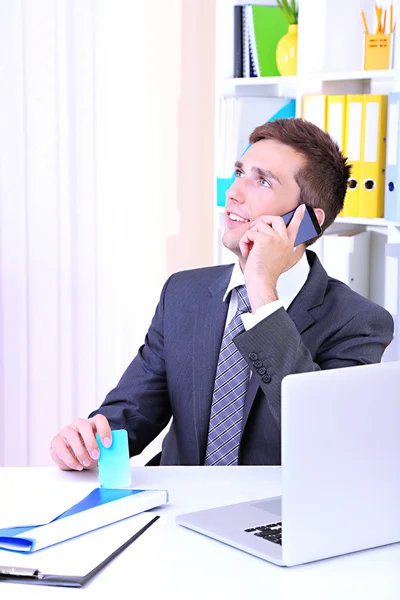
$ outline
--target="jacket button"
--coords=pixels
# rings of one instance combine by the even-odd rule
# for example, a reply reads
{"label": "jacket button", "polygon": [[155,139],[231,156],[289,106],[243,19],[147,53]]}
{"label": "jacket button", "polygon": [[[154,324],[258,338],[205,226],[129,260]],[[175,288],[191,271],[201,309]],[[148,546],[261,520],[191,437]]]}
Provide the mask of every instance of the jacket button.
{"label": "jacket button", "polygon": [[265,383],[270,383],[272,378],[271,377],[270,375],[265,375],[262,377],[262,381]]}
{"label": "jacket button", "polygon": [[263,365],[262,361],[258,360],[257,360],[253,362],[253,366],[257,368],[259,368],[263,366]]}
{"label": "jacket button", "polygon": [[257,371],[260,375],[264,375],[266,372],[266,368],[264,367],[260,367],[262,368],[257,369]]}
{"label": "jacket button", "polygon": [[256,352],[252,352],[248,354],[250,355],[249,356],[250,360],[254,361],[258,360],[258,354],[254,353]]}

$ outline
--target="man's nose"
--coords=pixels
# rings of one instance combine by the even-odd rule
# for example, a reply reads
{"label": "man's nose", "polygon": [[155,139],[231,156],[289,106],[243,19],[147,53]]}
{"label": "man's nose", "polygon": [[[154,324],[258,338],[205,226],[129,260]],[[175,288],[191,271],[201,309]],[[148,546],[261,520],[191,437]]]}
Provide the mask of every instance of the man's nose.
{"label": "man's nose", "polygon": [[226,193],[226,197],[227,201],[232,200],[242,204],[245,202],[245,193],[244,186],[240,184],[239,180],[235,178],[235,180],[227,191]]}

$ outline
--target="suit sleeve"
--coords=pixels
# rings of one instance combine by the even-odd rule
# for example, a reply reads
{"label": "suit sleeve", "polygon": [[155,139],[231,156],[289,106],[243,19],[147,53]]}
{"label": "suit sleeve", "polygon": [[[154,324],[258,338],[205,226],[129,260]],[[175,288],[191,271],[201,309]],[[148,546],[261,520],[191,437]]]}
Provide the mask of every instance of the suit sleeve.
{"label": "suit sleeve", "polygon": [[116,387],[109,392],[99,409],[90,414],[89,417],[99,414],[104,415],[108,420],[112,429],[126,429],[128,433],[130,456],[138,455],[160,433],[169,422],[171,415],[171,411],[164,360],[164,306],[166,290],[169,283],[169,279],[165,284],[157,307],[143,345],[139,349],[138,353],[126,370]]}
{"label": "suit sleeve", "polygon": [[279,426],[281,410],[280,401],[282,378],[289,374],[329,369],[380,362],[384,351],[393,338],[393,320],[390,314],[377,306],[374,311],[370,309],[356,313],[341,328],[334,332],[320,344],[314,358],[304,344],[294,323],[283,307],[249,330],[238,335],[234,340],[236,346],[250,366],[253,376],[258,378],[261,387],[267,398],[272,413]]}

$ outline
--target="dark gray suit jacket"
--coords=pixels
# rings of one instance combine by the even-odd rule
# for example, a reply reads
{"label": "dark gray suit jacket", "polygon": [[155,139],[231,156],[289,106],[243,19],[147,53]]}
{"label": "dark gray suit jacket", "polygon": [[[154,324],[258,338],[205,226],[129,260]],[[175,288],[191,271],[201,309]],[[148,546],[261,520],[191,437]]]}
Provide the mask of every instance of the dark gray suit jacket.
{"label": "dark gray suit jacket", "polygon": [[[172,424],[164,440],[161,459],[161,465],[201,465],[204,461],[215,372],[229,304],[222,300],[232,272],[231,265],[204,268],[176,273],[165,283],[155,314],[143,345],[115,388],[110,392],[97,412],[107,417],[113,429],[124,428],[128,431],[131,456],[140,453],[163,429],[173,416]],[[314,252],[306,251],[311,269],[307,281],[286,312],[282,307],[248,331],[235,337],[235,344],[251,368],[252,374],[245,402],[238,464],[280,465],[280,394],[282,378],[288,374],[378,362],[393,336],[393,319],[387,311],[357,294],[343,283],[328,277]]]}

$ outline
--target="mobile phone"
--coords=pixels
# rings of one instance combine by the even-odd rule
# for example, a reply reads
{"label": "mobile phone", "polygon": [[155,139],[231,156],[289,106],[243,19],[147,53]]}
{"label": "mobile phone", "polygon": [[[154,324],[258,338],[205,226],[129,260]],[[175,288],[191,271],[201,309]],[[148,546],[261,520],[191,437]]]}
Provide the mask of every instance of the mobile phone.
{"label": "mobile phone", "polygon": [[[305,205],[306,207],[303,218],[300,225],[296,239],[294,245],[295,246],[308,241],[321,235],[322,231],[314,211],[312,207],[308,205]],[[296,209],[282,215],[282,217],[287,227],[291,221]]]}

